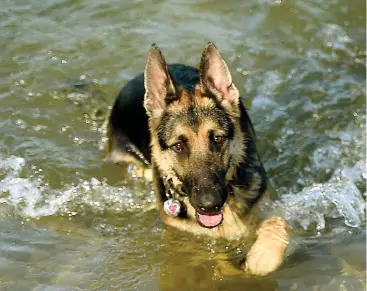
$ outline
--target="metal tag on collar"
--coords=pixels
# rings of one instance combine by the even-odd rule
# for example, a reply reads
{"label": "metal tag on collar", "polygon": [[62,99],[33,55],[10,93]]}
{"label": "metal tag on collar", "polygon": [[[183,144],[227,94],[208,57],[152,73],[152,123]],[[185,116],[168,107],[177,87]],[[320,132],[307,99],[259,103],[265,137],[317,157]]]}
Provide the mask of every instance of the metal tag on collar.
{"label": "metal tag on collar", "polygon": [[167,200],[164,203],[163,207],[166,214],[173,217],[177,217],[181,210],[181,205],[179,201],[171,198]]}
{"label": "metal tag on collar", "polygon": [[181,210],[181,206],[180,201],[177,200],[172,198],[173,196],[171,190],[168,190],[166,194],[167,198],[167,199],[164,203],[163,208],[166,214],[173,217],[177,217]]}

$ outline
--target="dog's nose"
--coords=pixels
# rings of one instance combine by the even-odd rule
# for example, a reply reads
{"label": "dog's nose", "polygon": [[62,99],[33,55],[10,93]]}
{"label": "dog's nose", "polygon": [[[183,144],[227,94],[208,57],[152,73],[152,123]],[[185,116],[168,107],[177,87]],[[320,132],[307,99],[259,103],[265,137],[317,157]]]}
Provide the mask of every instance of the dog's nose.
{"label": "dog's nose", "polygon": [[221,209],[222,205],[216,205],[212,206],[212,205],[208,207],[206,206],[199,206],[200,211],[205,212],[203,213],[219,212]]}
{"label": "dog's nose", "polygon": [[196,199],[197,207],[200,211],[207,213],[216,212],[220,211],[224,203],[224,198],[220,191],[217,190],[219,189],[210,189],[211,191],[208,191],[209,189],[206,189],[207,191],[197,191]]}

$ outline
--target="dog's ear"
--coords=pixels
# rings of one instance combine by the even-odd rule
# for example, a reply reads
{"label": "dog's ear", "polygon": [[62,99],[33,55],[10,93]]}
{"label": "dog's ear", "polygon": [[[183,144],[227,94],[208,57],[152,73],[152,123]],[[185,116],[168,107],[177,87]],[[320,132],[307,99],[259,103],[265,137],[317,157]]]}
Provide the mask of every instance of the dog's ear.
{"label": "dog's ear", "polygon": [[152,44],[149,52],[147,61],[144,73],[144,81],[145,91],[144,106],[149,117],[154,118],[160,117],[169,102],[176,97],[175,88],[171,78],[169,74],[166,62],[160,50],[156,44]]}
{"label": "dog's ear", "polygon": [[209,92],[216,97],[216,98],[221,104],[225,108],[233,110],[238,111],[238,107],[239,99],[240,98],[238,89],[235,86],[232,81],[232,77],[228,68],[227,64],[226,64],[218,50],[213,43],[209,42],[204,49],[201,60],[200,65],[200,75],[201,87],[204,92]]}

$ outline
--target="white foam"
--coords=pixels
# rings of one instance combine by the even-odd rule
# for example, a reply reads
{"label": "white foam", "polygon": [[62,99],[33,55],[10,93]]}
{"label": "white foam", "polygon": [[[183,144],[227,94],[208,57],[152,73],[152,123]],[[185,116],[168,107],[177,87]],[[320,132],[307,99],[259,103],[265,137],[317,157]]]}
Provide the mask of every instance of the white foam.
{"label": "white foam", "polygon": [[311,186],[304,188],[301,192],[288,194],[283,195],[280,201],[275,204],[276,208],[280,207],[285,214],[286,220],[292,224],[300,225],[306,230],[314,225],[317,231],[325,230],[327,218],[333,219],[338,218],[342,219],[345,225],[351,227],[361,227],[365,220],[365,202],[361,193],[354,183],[350,180],[346,178],[341,178],[334,176],[329,182],[321,184],[316,183]]}
{"label": "white foam", "polygon": [[73,216],[83,211],[87,208],[92,211],[135,211],[139,209],[147,209],[154,199],[149,189],[136,191],[125,187],[114,187],[109,185],[94,178],[89,181],[80,180],[76,185],[65,185],[65,189],[52,189],[44,180],[40,170],[34,170],[32,177],[22,178],[22,172],[26,167],[26,163],[24,159],[20,157],[11,156],[3,159],[0,165],[0,171],[3,172],[5,177],[0,181],[0,203],[4,203],[12,207],[17,215],[30,218],[38,218],[58,214]]}

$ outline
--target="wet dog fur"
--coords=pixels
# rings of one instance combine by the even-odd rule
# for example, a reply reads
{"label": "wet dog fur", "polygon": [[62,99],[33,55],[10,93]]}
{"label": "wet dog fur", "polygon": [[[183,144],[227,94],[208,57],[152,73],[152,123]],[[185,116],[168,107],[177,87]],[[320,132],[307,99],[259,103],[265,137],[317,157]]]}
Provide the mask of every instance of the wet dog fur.
{"label": "wet dog fur", "polygon": [[[221,237],[229,240],[254,238],[248,253],[241,267],[250,274],[262,276],[275,271],[282,263],[289,239],[285,223],[281,217],[271,217],[264,219],[260,208],[267,199],[267,177],[255,147],[255,133],[248,113],[242,102],[227,65],[213,43],[208,43],[203,51],[199,69],[179,64],[168,65],[159,48],[154,43],[149,52],[144,73],[129,81],[121,91],[114,104],[108,122],[108,141],[107,148],[109,160],[115,163],[133,164],[138,174],[152,180],[161,217],[166,224],[183,230],[214,237]],[[168,216],[163,209],[163,204],[169,197],[180,201],[182,209],[177,217]],[[212,228],[202,226],[197,215],[222,215],[223,219],[221,224]]]}

